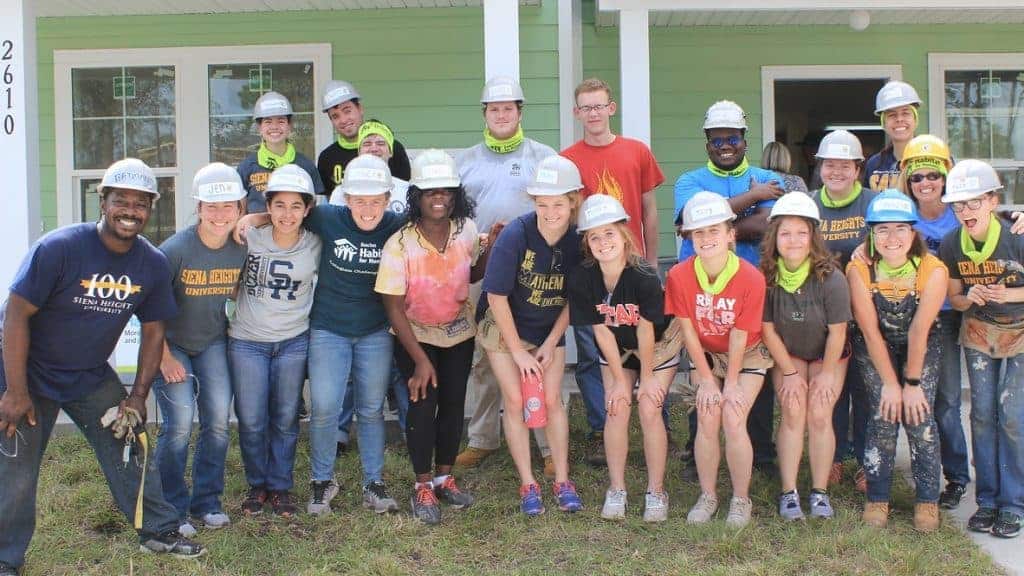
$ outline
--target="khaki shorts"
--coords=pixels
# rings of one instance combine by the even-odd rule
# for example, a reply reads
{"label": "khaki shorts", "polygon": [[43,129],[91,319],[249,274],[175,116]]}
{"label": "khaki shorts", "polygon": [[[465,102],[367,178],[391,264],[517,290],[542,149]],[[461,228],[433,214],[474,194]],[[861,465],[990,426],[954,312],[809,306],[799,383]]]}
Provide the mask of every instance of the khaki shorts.
{"label": "khaki shorts", "polygon": [[[744,350],[740,374],[755,374],[763,377],[767,374],[767,370],[773,366],[774,362],[767,348],[762,341]],[[720,353],[705,352],[705,357],[710,365],[714,376],[723,380],[726,376],[728,365],[728,353]],[[695,367],[691,360],[688,370],[693,371]]]}
{"label": "khaki shorts", "polygon": [[[679,354],[684,344],[681,320],[674,317],[663,333],[661,339],[654,344],[654,372],[678,365]],[[625,368],[638,371],[640,367],[640,362],[638,350],[627,349],[622,352],[620,358],[621,365]],[[601,365],[608,365],[601,355],[599,350],[599,361]]]}
{"label": "khaki shorts", "polygon": [[[488,309],[485,313],[484,318],[477,324],[477,343],[486,351],[491,352],[510,353],[508,348],[502,337],[499,329],[494,319],[492,310]],[[537,348],[537,346],[525,340],[521,340],[521,345],[524,350],[532,350]]]}

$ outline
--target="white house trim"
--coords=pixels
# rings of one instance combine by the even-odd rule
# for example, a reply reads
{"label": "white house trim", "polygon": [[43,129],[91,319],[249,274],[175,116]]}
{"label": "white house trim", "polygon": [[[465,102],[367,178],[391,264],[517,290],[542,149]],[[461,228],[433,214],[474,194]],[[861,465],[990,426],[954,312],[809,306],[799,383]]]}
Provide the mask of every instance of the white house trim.
{"label": "white house trim", "polygon": [[828,2],[817,0],[775,0],[769,3],[762,0],[596,0],[597,10],[604,11],[647,10],[671,11],[675,10],[696,11],[808,11],[831,10],[883,10],[908,9],[933,10],[937,9],[958,10],[973,10],[994,9],[1019,10],[1021,6],[1019,0],[979,0],[975,1],[955,0],[835,0]]}
{"label": "white house trim", "polygon": [[484,24],[485,80],[499,75],[510,76],[518,81],[520,77],[519,42],[519,6],[516,0],[483,0]]}
{"label": "white house trim", "polygon": [[558,5],[559,91],[559,121],[560,149],[565,149],[582,137],[582,129],[576,121],[573,113],[575,88],[582,79],[582,0],[561,0]]}
{"label": "white house trim", "polygon": [[811,65],[809,66],[761,66],[761,75],[762,138],[764,144],[774,141],[775,127],[775,108],[774,85],[777,80],[826,80],[891,79],[898,80],[902,79],[902,65]]}
{"label": "white house trim", "polygon": [[649,145],[651,140],[650,111],[650,56],[649,33],[649,11],[642,9],[629,9],[620,11],[619,40],[620,38],[621,111],[623,135],[643,141]]}

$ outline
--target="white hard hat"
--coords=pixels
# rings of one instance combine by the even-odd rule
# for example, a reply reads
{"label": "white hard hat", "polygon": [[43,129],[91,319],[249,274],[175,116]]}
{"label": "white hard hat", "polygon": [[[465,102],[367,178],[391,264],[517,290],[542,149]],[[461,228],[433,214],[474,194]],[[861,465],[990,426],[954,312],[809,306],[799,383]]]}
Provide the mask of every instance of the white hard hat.
{"label": "white hard hat", "polygon": [[916,91],[910,84],[900,81],[890,81],[883,86],[876,95],[875,115],[882,115],[885,111],[907,105],[920,106],[921,100]]}
{"label": "white hard hat", "polygon": [[862,146],[858,138],[851,132],[844,130],[836,130],[826,135],[821,141],[815,157],[819,159],[827,159],[850,160],[860,161],[864,159]]}
{"label": "white hard hat", "polygon": [[254,106],[253,119],[258,120],[264,118],[282,116],[291,116],[293,112],[292,106],[287,98],[281,94],[273,91],[268,91],[259,97]]}
{"label": "white hard hat", "polygon": [[794,191],[785,194],[778,198],[771,209],[768,219],[770,221],[777,217],[788,216],[798,216],[812,219],[817,222],[821,221],[819,209],[814,201],[808,194],[798,191]]}
{"label": "white hard hat", "polygon": [[579,233],[608,224],[630,220],[628,215],[620,202],[613,197],[603,194],[594,194],[584,201],[578,215],[577,229]]}
{"label": "white hard hat", "polygon": [[726,198],[713,192],[702,191],[695,194],[684,206],[682,218],[682,230],[690,231],[724,222],[735,220],[736,216],[733,212]]}
{"label": "white hard hat", "polygon": [[494,102],[503,102],[516,101],[521,103],[525,102],[524,95],[520,85],[514,78],[507,76],[496,76],[487,81],[483,88],[480,102],[483,104]]}
{"label": "white hard hat", "polygon": [[441,149],[427,149],[416,156],[411,165],[411,175],[410,184],[422,190],[457,187],[461,184],[460,179],[454,159]]}
{"label": "white hard hat", "polygon": [[746,115],[741,107],[734,102],[727,100],[723,100],[715,103],[707,109],[702,129],[707,130],[715,128],[727,128],[747,130]]}
{"label": "white hard hat", "polygon": [[141,160],[134,158],[125,158],[110,165],[104,173],[97,191],[102,195],[106,187],[136,190],[155,195],[154,201],[161,197],[157,187],[157,181],[152,169]]}
{"label": "white hard hat", "polygon": [[311,196],[315,196],[315,188],[311,177],[304,169],[294,164],[286,164],[274,170],[271,174],[268,180],[264,195],[275,192],[292,192]]}
{"label": "white hard hat", "polygon": [[526,190],[530,196],[550,196],[566,194],[583,188],[580,174],[578,169],[572,161],[562,156],[556,154],[544,158],[538,165],[532,180]]}
{"label": "white hard hat", "polygon": [[247,192],[236,169],[223,163],[214,162],[197,171],[193,180],[193,198],[199,201],[211,203],[216,202],[228,202],[241,200],[247,196]]}
{"label": "white hard hat", "polygon": [[946,177],[946,183],[945,192],[941,198],[943,203],[950,203],[964,201],[979,197],[988,192],[995,191],[1003,188],[996,170],[990,165],[984,161],[972,159],[964,159],[955,164]]}
{"label": "white hard hat", "polygon": [[323,112],[327,112],[331,108],[347,101],[360,99],[361,97],[352,84],[346,81],[332,80],[327,83],[322,101],[323,105]]}
{"label": "white hard hat", "polygon": [[356,196],[373,196],[391,192],[394,187],[392,176],[388,164],[381,158],[372,154],[363,154],[350,161],[344,170],[342,183],[338,185],[337,190],[344,194]]}

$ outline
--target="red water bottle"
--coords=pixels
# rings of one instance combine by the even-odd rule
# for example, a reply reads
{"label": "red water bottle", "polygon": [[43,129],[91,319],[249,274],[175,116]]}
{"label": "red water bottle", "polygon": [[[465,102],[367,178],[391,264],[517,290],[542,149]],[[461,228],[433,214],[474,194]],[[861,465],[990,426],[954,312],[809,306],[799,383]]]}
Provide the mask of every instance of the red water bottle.
{"label": "red water bottle", "polygon": [[529,429],[546,427],[547,421],[544,387],[543,382],[540,376],[533,373],[530,373],[521,380],[521,390],[524,413],[524,421]]}

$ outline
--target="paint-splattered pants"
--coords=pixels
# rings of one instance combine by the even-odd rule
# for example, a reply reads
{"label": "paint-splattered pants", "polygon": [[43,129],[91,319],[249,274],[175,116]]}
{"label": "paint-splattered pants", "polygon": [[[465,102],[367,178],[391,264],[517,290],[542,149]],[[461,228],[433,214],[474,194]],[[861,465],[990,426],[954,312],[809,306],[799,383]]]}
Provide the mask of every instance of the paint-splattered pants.
{"label": "paint-splattered pants", "polygon": [[971,389],[971,422],[973,453],[976,481],[976,501],[979,507],[996,508],[1024,515],[1024,444],[1021,437],[1024,420],[1024,355],[1001,359],[964,347]]}
{"label": "paint-splattered pants", "polygon": [[[859,365],[868,396],[869,412],[865,444],[864,465],[867,481],[867,501],[872,502],[889,502],[891,485],[900,425],[882,420],[880,412],[882,382],[879,373],[870,358],[862,338],[855,338],[854,343],[855,358]],[[934,502],[938,501],[941,471],[939,440],[936,422],[931,410],[923,422],[915,426],[905,425],[911,455],[911,468],[916,487],[916,502]],[[937,386],[941,368],[940,348],[936,330],[932,329],[928,341],[921,379],[921,388],[933,409]],[[895,350],[889,348],[890,359],[897,375],[902,375],[906,361],[906,350]]]}

